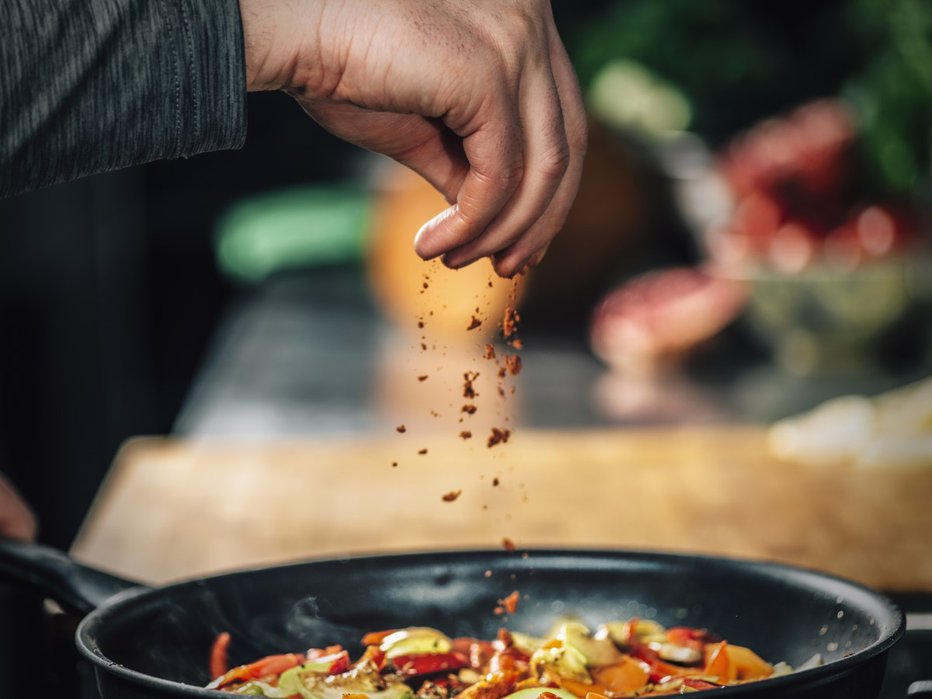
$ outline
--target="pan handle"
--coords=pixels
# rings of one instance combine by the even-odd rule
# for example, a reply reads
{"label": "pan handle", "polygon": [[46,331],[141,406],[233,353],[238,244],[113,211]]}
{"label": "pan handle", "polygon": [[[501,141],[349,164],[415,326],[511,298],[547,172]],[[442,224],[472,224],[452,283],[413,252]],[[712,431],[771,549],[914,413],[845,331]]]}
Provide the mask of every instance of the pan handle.
{"label": "pan handle", "polygon": [[86,615],[119,592],[144,586],[77,563],[65,553],[56,549],[41,545],[8,540],[0,540],[0,578],[24,584],[28,588],[46,595],[57,602],[67,611],[81,615]]}

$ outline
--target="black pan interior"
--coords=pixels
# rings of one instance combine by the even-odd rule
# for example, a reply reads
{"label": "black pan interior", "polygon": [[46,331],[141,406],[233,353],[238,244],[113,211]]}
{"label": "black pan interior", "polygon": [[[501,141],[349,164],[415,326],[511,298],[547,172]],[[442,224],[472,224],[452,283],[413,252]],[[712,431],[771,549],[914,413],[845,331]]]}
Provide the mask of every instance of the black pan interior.
{"label": "black pan interior", "polygon": [[602,621],[633,617],[652,618],[664,624],[706,627],[736,643],[750,646],[769,660],[798,664],[819,652],[828,662],[887,644],[900,624],[900,613],[883,599],[856,585],[801,570],[710,558],[610,552],[537,552],[525,554],[502,552],[472,552],[376,557],[316,562],[223,576],[148,592],[96,611],[83,625],[80,639],[109,659],[128,668],[157,677],[201,686],[209,681],[207,669],[209,648],[218,631],[232,633],[231,660],[238,664],[268,654],[341,643],[357,653],[359,637],[368,630],[414,625],[436,626],[451,635],[493,637],[504,620],[492,612],[498,599],[517,589],[523,597],[518,610],[505,624],[515,630],[543,634],[558,617],[573,615],[595,625]]}

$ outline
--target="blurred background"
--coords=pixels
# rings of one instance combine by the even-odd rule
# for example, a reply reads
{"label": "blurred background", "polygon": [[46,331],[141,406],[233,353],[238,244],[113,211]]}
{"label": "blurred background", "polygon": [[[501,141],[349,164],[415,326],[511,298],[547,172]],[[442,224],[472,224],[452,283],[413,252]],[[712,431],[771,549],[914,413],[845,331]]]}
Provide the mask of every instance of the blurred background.
{"label": "blurred background", "polygon": [[[591,115],[592,143],[579,199],[548,259],[515,289],[493,278],[487,265],[454,275],[414,259],[410,241],[419,224],[443,205],[416,177],[328,136],[282,94],[250,95],[246,148],[109,174],[0,202],[0,465],[37,509],[43,542],[68,547],[119,444],[130,435],[171,433],[196,438],[258,439],[387,431],[402,414],[429,424],[428,401],[403,375],[421,365],[453,364],[490,336],[510,294],[519,294],[525,359],[511,418],[518,425],[558,427],[719,422],[770,422],[844,393],[884,391],[928,374],[930,363],[929,223],[932,84],[932,6],[919,0],[790,0],[774,3],[621,0],[585,3],[556,0],[553,7],[583,85]],[[480,308],[487,321],[478,334],[465,332],[471,313]]]}
{"label": "blurred background", "polygon": [[[516,284],[495,278],[485,262],[456,273],[417,260],[410,242],[421,223],[444,207],[438,195],[404,169],[328,136],[282,93],[249,96],[247,142],[243,149],[111,173],[0,202],[0,467],[22,491],[41,521],[40,540],[65,549],[71,544],[121,443],[133,435],[166,434],[193,440],[265,440],[393,434],[400,422],[425,433],[458,434],[463,372],[477,368],[507,304],[520,306],[523,372],[507,380],[515,392],[471,423],[479,436],[495,425],[570,429],[622,425],[770,424],[845,394],[875,395],[927,377],[932,366],[932,271],[930,261],[932,178],[932,5],[921,0],[788,0],[772,4],[730,0],[553,0],[557,21],[579,74],[590,113],[591,143],[579,198],[544,264]],[[0,657],[28,683],[37,657],[53,657],[71,644],[65,632],[51,649],[32,621],[39,599],[22,604],[0,587],[5,634],[0,634]],[[906,459],[929,465],[932,392],[929,384],[887,405],[886,423],[921,437]],[[847,402],[818,424],[815,456],[842,457],[863,424],[877,424],[870,404]]]}

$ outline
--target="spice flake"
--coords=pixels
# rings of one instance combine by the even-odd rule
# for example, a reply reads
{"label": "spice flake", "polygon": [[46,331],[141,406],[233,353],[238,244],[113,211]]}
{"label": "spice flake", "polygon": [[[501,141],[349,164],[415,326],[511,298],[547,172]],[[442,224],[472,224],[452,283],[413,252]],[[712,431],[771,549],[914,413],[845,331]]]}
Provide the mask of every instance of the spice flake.
{"label": "spice flake", "polygon": [[493,427],[487,441],[487,447],[490,448],[502,443],[506,443],[510,436],[511,432],[507,429]]}

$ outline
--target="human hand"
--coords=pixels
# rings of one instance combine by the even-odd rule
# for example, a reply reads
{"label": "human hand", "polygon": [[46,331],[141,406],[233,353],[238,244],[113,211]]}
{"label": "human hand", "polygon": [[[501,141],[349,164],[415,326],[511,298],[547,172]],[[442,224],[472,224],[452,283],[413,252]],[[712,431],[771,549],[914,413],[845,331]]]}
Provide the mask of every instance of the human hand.
{"label": "human hand", "polygon": [[587,138],[584,110],[574,72],[558,35],[548,0],[293,0],[240,0],[243,20],[248,90],[285,89],[320,124],[341,138],[396,159],[421,174],[446,197],[452,206],[424,225],[415,237],[415,250],[424,259],[440,258],[454,269],[491,255],[496,272],[507,277],[539,262],[564,221],[578,189]]}
{"label": "human hand", "polygon": [[34,515],[5,477],[0,473],[0,538],[5,538],[29,541],[35,538],[37,526]]}

